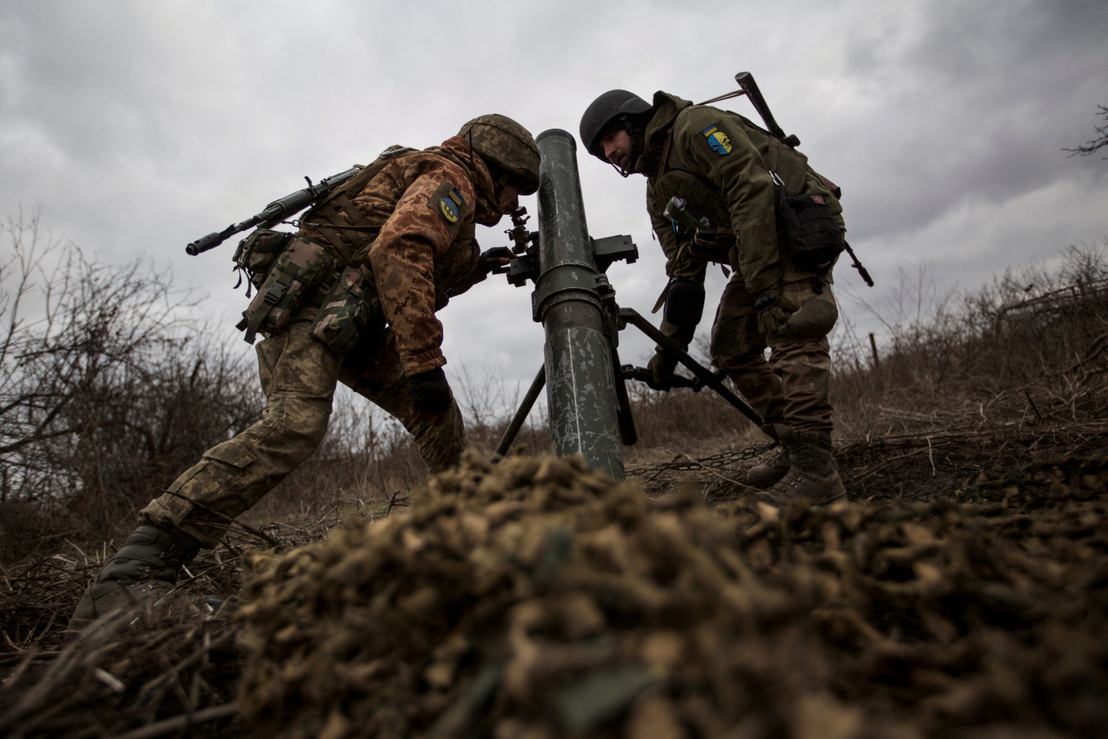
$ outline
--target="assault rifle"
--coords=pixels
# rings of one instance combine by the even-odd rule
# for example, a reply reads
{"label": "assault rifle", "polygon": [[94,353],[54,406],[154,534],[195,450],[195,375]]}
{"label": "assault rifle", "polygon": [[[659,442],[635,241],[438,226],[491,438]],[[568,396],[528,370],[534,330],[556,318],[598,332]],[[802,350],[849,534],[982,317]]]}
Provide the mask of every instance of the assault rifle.
{"label": "assault rifle", "polygon": [[187,245],[186,252],[190,255],[196,255],[214,248],[218,246],[231,236],[256,227],[269,228],[288,217],[323,200],[336,188],[349,180],[361,171],[359,166],[325,178],[315,185],[310,178],[304,177],[308,184],[307,188],[294,192],[267,205],[263,211],[243,221],[231,225],[222,231],[211,233]]}

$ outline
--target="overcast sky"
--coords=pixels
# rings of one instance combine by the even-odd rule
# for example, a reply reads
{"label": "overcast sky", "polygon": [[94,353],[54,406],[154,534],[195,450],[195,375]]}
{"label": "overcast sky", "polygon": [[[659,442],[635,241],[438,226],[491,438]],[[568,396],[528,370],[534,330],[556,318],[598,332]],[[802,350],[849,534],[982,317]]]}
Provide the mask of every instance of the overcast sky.
{"label": "overcast sky", "polygon": [[[140,259],[173,272],[175,284],[207,296],[203,307],[244,351],[252,351],[232,328],[247,300],[234,286],[230,263],[235,241],[195,258],[183,253],[186,243],[252,215],[302,184],[372,160],[389,144],[429,147],[452,135],[469,118],[492,111],[511,115],[535,133],[558,127],[576,135],[581,112],[600,92],[623,87],[647,99],[659,88],[698,102],[732,90],[736,72],[752,71],[783,128],[799,136],[812,165],[841,185],[849,240],[878,284],[869,290],[844,260],[835,271],[843,315],[868,331],[875,320],[863,305],[887,305],[904,273],[926,268],[938,287],[974,289],[1002,271],[1057,258],[1067,246],[1101,244],[1108,235],[1108,162],[1099,155],[1069,158],[1064,151],[1094,138],[1098,104],[1108,104],[1108,3],[1101,0],[951,0],[709,1],[386,2],[378,0],[2,0],[0,15],[0,218],[37,211],[54,237],[74,242],[104,262]],[[543,328],[530,318],[530,292],[494,276],[442,311],[449,376],[527,385],[542,362]],[[663,262],[643,208],[644,178],[625,179],[578,149],[589,232],[596,238],[630,233],[640,248],[640,261],[608,270],[620,304],[648,314],[664,284]],[[634,334],[622,338],[623,361],[646,362],[651,344]],[[483,248],[506,244],[507,222],[478,232]],[[749,102],[738,98],[720,104],[754,118]],[[725,279],[717,269],[710,274],[710,296],[717,297]],[[523,200],[537,225],[535,197]]]}

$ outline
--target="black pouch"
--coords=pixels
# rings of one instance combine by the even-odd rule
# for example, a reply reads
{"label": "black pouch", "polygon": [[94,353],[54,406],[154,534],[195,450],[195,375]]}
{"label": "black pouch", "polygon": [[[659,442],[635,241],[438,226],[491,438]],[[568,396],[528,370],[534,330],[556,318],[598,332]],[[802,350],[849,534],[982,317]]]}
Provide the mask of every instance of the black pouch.
{"label": "black pouch", "polygon": [[360,267],[349,267],[344,269],[326,297],[313,322],[312,335],[336,354],[344,355],[354,346],[361,330],[380,307],[376,288],[367,270]]}
{"label": "black pouch", "polygon": [[803,194],[790,196],[782,185],[778,183],[778,220],[786,241],[789,261],[793,267],[801,271],[821,272],[829,268],[845,247],[843,234],[825,198],[816,194]]}
{"label": "black pouch", "polygon": [[291,232],[259,228],[240,241],[233,258],[237,269],[243,270],[255,288],[259,289],[273,265],[295,235]]}
{"label": "black pouch", "polygon": [[245,340],[253,345],[257,332],[270,336],[285,331],[297,310],[304,302],[311,290],[333,274],[338,263],[336,258],[323,247],[305,239],[298,237],[291,239],[287,247],[277,258],[259,288],[258,292],[245,311],[237,329],[246,331]]}

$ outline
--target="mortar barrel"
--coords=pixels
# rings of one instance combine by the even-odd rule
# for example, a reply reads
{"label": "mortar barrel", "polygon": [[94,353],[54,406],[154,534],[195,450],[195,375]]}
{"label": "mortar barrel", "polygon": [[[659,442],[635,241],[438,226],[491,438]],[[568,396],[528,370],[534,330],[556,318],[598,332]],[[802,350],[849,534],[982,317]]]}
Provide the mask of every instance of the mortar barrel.
{"label": "mortar barrel", "polygon": [[564,130],[552,129],[542,132],[536,140],[541,156],[538,198],[539,242],[539,273],[533,298],[535,315],[543,324],[546,336],[545,361],[552,442],[558,456],[582,455],[591,467],[605,471],[618,480],[624,473],[618,417],[618,406],[611,348],[604,332],[604,319],[597,283],[600,275],[595,262],[592,243],[588,235],[573,136]]}

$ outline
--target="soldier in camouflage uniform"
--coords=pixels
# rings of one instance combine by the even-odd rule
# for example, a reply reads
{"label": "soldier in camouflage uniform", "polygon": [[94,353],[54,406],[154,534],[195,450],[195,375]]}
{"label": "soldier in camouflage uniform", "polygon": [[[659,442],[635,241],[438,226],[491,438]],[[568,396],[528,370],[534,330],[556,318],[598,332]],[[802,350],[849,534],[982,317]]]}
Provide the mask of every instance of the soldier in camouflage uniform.
{"label": "soldier in camouflage uniform", "polygon": [[[724,290],[712,330],[710,348],[713,364],[724,371],[766,422],[762,429],[781,442],[779,455],[751,471],[749,482],[769,489],[767,496],[776,501],[802,497],[824,502],[846,494],[831,453],[832,409],[829,397],[830,354],[827,336],[839,316],[831,285],[831,267],[809,271],[792,264],[778,225],[777,188],[783,185],[789,194],[810,193],[823,196],[838,227],[845,232],[839,203],[832,185],[808,166],[804,156],[740,115],[687,101],[664,92],[656,93],[651,104],[629,92],[615,89],[596,98],[581,118],[581,139],[590,153],[615,167],[625,177],[634,172],[647,177],[647,210],[666,256],[668,277],[662,332],[687,348],[703,312],[705,272],[710,262],[721,262],[735,271]],[[675,195],[708,223],[693,234],[683,235],[664,210]],[[668,389],[677,359],[660,346],[650,362],[656,388]],[[772,350],[768,361],[763,357],[766,347]]]}
{"label": "soldier in camouflage uniform", "polygon": [[202,547],[215,547],[232,519],[255,504],[318,447],[326,432],[336,383],[341,381],[397,418],[413,436],[431,473],[456,465],[467,443],[461,416],[443,370],[442,327],[434,313],[512,255],[505,247],[481,253],[474,237],[474,223],[491,226],[518,207],[518,196],[537,191],[539,152],[529,131],[505,116],[491,115],[474,119],[441,145],[420,151],[394,147],[302,216],[299,230],[271,268],[257,276],[258,293],[240,324],[250,341],[257,332],[266,337],[256,348],[267,405],[261,420],[237,436],[210,449],[163,494],[139,513],[140,525],[101,572],[78,606],[71,623],[76,628],[111,610],[147,600],[172,588],[181,567]]}

